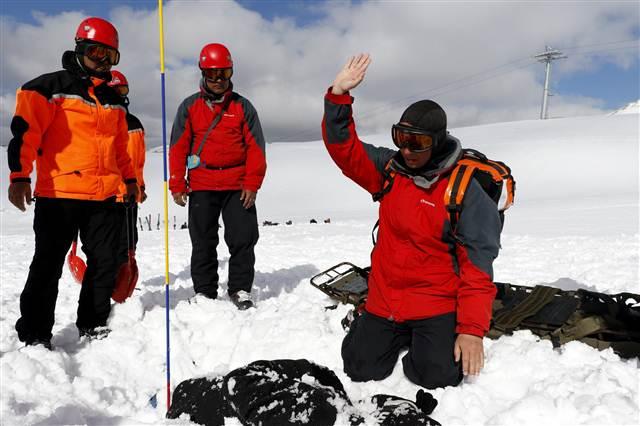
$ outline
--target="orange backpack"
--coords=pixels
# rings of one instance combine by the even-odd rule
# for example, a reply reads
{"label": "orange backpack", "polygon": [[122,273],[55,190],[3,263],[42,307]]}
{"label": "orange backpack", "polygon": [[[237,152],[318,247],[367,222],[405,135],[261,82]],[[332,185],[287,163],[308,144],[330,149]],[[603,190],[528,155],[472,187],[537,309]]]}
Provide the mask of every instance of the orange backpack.
{"label": "orange backpack", "polygon": [[[503,162],[488,159],[485,155],[475,149],[462,149],[463,154],[450,174],[449,182],[444,195],[444,202],[448,212],[452,231],[455,235],[458,220],[461,212],[466,191],[473,177],[496,204],[502,224],[504,221],[504,212],[513,204],[515,195],[515,180],[511,174],[511,169]],[[385,167],[383,187],[381,191],[373,195],[374,201],[380,201],[384,195],[390,191],[397,172],[391,168],[392,158]]]}
{"label": "orange backpack", "polygon": [[504,212],[514,203],[515,191],[515,180],[511,173],[511,169],[503,162],[488,159],[485,155],[475,149],[463,149],[463,155],[451,173],[444,197],[444,202],[450,217],[451,228],[455,234],[457,224],[462,208],[464,197],[470,181],[473,177],[496,204],[502,222],[504,225]]}

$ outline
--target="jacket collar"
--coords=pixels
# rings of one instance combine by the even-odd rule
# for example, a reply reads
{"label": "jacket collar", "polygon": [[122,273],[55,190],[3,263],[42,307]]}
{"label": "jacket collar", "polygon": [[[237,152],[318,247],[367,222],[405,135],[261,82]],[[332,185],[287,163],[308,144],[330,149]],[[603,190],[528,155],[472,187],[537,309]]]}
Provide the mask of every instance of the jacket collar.
{"label": "jacket collar", "polygon": [[201,78],[199,86],[200,90],[200,95],[208,102],[212,104],[220,104],[225,103],[232,93],[233,89],[233,83],[230,81],[229,87],[223,94],[219,95],[214,94],[207,88],[203,78]]}
{"label": "jacket collar", "polygon": [[449,173],[460,159],[462,156],[462,147],[460,141],[451,135],[447,135],[444,146],[434,157],[430,159],[426,166],[418,170],[414,170],[407,167],[399,150],[394,156],[391,165],[391,169],[412,179],[415,185],[425,189],[429,188],[440,179],[440,177]]}
{"label": "jacket collar", "polygon": [[110,80],[111,76],[110,72],[104,72],[100,73],[96,72],[91,73],[80,63],[80,59],[75,51],[64,51],[62,58],[62,64],[63,68],[73,75],[82,79],[89,85],[97,86],[105,82]]}

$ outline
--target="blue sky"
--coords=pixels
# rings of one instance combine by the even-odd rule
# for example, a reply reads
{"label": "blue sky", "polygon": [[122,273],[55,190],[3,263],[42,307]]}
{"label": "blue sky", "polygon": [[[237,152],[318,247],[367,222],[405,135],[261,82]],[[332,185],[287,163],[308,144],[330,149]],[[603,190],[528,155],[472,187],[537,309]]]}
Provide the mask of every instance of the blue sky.
{"label": "blue sky", "polygon": [[[369,1],[176,0],[164,2],[166,34],[167,76],[167,117],[170,123],[178,104],[198,86],[199,72],[195,65],[200,46],[213,41],[225,43],[231,49],[236,67],[233,86],[256,106],[268,141],[305,141],[321,139],[318,123],[322,114],[322,94],[347,58],[362,51],[372,53],[373,61],[365,81],[356,92],[360,134],[386,133],[410,103],[429,97],[445,107],[451,128],[539,118],[545,67],[531,58],[549,44],[570,56],[553,64],[549,118],[585,115],[601,115],[640,99],[640,2],[621,1],[552,2],[548,1],[431,1],[425,0]],[[72,35],[83,16],[99,16],[112,20],[120,32],[122,60],[118,67],[132,84],[132,108],[145,124],[152,145],[160,140],[161,116],[157,92],[158,61],[156,0],[0,0],[0,145],[6,142],[17,87],[38,75],[59,68],[61,52],[72,47]],[[123,11],[121,5],[133,8],[135,13]]]}
{"label": "blue sky", "polygon": [[[609,63],[604,63],[588,69],[568,75],[552,74],[552,88],[555,92],[570,96],[583,96],[601,99],[604,103],[603,108],[612,109],[636,100],[640,99],[640,52],[636,42],[636,59],[625,68]],[[1,0],[0,5],[0,13],[17,21],[27,23],[35,23],[32,13],[39,11],[48,14],[56,14],[64,11],[79,10],[83,11],[88,15],[104,16],[110,10],[118,6],[127,5],[137,9],[154,10],[157,4],[156,0],[103,0],[97,1],[75,0]],[[266,19],[271,20],[277,17],[285,17],[293,20],[297,26],[305,27],[315,23],[324,16],[320,1],[284,0],[238,0],[243,7],[257,12]],[[632,41],[622,44],[606,45],[594,48],[608,50],[633,45]],[[540,64],[540,79],[543,75],[543,66]],[[362,1],[352,1],[353,5]]]}

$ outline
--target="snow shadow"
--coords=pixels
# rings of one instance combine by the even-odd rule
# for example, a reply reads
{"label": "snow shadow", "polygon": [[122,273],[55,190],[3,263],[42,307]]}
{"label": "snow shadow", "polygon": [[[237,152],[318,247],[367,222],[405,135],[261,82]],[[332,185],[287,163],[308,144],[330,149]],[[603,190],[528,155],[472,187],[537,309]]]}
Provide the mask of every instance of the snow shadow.
{"label": "snow shadow", "polygon": [[291,268],[285,268],[269,273],[256,272],[253,287],[253,297],[255,301],[263,301],[280,295],[284,292],[290,292],[299,285],[302,280],[307,279],[321,271],[316,266],[311,264],[304,264],[295,266]]}
{"label": "snow shadow", "polygon": [[[166,295],[166,289],[161,290],[147,291],[139,297],[145,313],[152,310],[156,307],[164,308],[166,305],[165,301]],[[180,302],[189,300],[195,296],[195,293],[192,287],[178,287],[174,285],[169,285],[169,307],[172,309],[176,307]],[[163,281],[164,283],[164,277],[162,277]]]}
{"label": "snow shadow", "polygon": [[562,290],[569,291],[573,290],[582,289],[590,291],[598,292],[597,287],[587,285],[566,277],[563,277],[551,283],[542,283],[543,285],[547,285],[558,288]]}
{"label": "snow shadow", "polygon": [[[191,280],[190,265],[189,265],[177,274],[169,273],[170,283],[173,284],[177,280]],[[165,283],[165,279],[164,275],[155,277],[142,281],[141,285],[146,286],[163,286]],[[224,269],[228,262],[228,257],[220,260],[219,259],[218,266],[219,269]]]}
{"label": "snow shadow", "polygon": [[[319,272],[318,268],[310,263],[282,269],[267,273],[256,271],[254,279],[252,294],[254,301],[263,301],[280,295],[284,292],[291,292],[302,280],[307,279]],[[144,293],[139,296],[145,313],[157,307],[165,308],[165,289],[146,291],[143,287],[153,287],[164,286],[165,276],[157,276],[144,281],[140,287],[135,290],[134,294],[143,289]],[[195,295],[192,286],[182,287],[175,284],[178,279],[190,281],[191,275],[188,267],[176,275],[170,273],[169,298],[169,307],[173,310],[180,302],[191,300]],[[228,282],[224,281],[219,283],[218,296],[226,295]]]}
{"label": "snow shadow", "polygon": [[[59,407],[57,407],[51,416],[33,424],[33,426],[47,426],[52,425],[75,424],[118,424],[123,421],[126,421],[126,418],[118,416],[110,416],[109,413],[91,409],[86,407],[86,405],[73,405],[69,404]],[[126,390],[117,388],[120,393],[124,394]]]}

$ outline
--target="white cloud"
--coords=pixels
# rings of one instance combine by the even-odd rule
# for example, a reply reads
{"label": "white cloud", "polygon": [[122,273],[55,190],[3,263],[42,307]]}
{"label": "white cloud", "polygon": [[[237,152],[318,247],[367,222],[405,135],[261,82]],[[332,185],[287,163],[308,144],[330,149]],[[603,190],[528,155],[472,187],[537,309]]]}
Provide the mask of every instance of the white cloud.
{"label": "white cloud", "polygon": [[[640,13],[637,4],[625,2],[369,2],[357,4],[334,2],[311,6],[314,12],[324,11],[325,17],[310,26],[299,27],[290,19],[267,20],[233,2],[193,2],[171,1],[164,6],[168,129],[180,101],[197,90],[199,75],[196,62],[199,49],[208,42],[223,42],[230,48],[236,67],[233,81],[237,91],[251,100],[258,110],[268,140],[319,138],[324,92],[348,56],[361,51],[370,52],[374,58],[365,82],[356,91],[356,119],[361,134],[383,131],[396,121],[404,108],[415,100],[431,97],[444,106],[452,126],[531,118],[539,116],[543,67],[529,58],[544,49],[545,43],[557,47],[595,45],[610,41],[633,39],[639,28]],[[132,111],[144,118],[151,145],[160,142],[160,89],[157,16],[155,12],[121,7],[105,12],[104,17],[113,21],[120,33],[122,61],[118,68],[126,74],[131,84]],[[79,12],[68,12],[53,16],[37,15],[35,25],[21,24],[3,17],[0,44],[3,54],[1,66],[2,96],[13,93],[16,86],[40,74],[59,68],[61,52],[73,47],[73,34],[83,15]],[[574,49],[570,57],[555,68],[558,75],[567,75],[608,61],[624,67],[637,57],[637,51],[629,49],[603,51],[597,57],[578,53],[586,50]],[[566,97],[559,93],[550,103],[550,116],[602,113],[602,101],[586,98]],[[512,61],[510,66],[496,68]]]}

